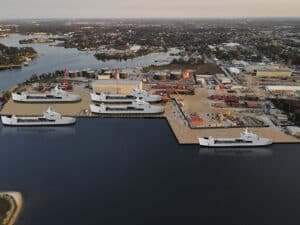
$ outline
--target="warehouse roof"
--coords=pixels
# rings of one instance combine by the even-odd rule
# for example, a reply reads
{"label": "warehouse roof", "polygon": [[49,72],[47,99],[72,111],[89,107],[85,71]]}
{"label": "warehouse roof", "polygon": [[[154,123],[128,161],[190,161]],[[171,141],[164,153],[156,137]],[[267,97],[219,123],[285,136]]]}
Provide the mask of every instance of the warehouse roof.
{"label": "warehouse roof", "polygon": [[116,81],[115,79],[111,79],[109,80],[97,80],[92,82],[92,85],[115,85],[117,81],[119,83],[117,84],[124,85],[138,85],[142,82],[141,81],[131,80],[121,80],[123,79]]}
{"label": "warehouse roof", "polygon": [[274,85],[275,86],[269,85],[271,86],[266,86],[266,90],[273,91],[300,91],[300,86],[293,86],[277,85],[276,86]]}

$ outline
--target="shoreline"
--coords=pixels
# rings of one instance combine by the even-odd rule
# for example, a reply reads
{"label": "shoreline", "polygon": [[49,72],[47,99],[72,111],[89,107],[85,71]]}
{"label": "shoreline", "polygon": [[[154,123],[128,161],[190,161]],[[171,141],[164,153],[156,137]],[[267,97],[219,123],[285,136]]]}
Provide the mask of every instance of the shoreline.
{"label": "shoreline", "polygon": [[[140,116],[134,115],[108,115],[98,116],[100,115],[85,116],[63,115],[73,117],[79,119],[154,119],[158,120],[158,119],[166,121],[169,128],[176,141],[180,145],[198,145],[198,141],[197,137],[200,137],[204,135],[210,134],[212,135],[216,130],[217,137],[221,137],[219,133],[222,133],[224,137],[233,138],[234,134],[238,134],[244,129],[239,127],[235,128],[213,128],[202,130],[200,129],[196,130],[190,129],[192,130],[187,130],[180,128],[179,130],[174,123],[165,115],[155,115],[151,116],[141,115]],[[277,140],[277,138],[272,138],[274,144],[299,144],[300,140],[295,137],[285,134]],[[271,128],[250,128],[251,130],[255,129],[255,132],[264,133]],[[186,137],[186,135],[190,136],[196,136],[192,139]],[[41,116],[36,114],[31,116]],[[270,136],[276,135],[275,133]],[[35,126],[31,126],[32,129]],[[269,138],[269,135],[265,136]],[[0,113],[0,115],[5,115],[3,114]],[[29,116],[28,114],[24,116]],[[225,130],[226,132],[224,136]],[[203,133],[203,135],[200,134]]]}
{"label": "shoreline", "polygon": [[8,65],[0,65],[0,70],[13,69],[18,69],[23,67],[23,65],[21,64],[18,65],[12,64]]}
{"label": "shoreline", "polygon": [[19,192],[7,191],[3,191],[5,192],[0,192],[0,194],[9,195],[13,200],[15,205],[15,209],[12,214],[10,218],[7,218],[10,220],[5,224],[7,225],[11,225],[15,224],[22,209],[23,205],[23,201],[22,194]]}
{"label": "shoreline", "polygon": [[[47,110],[49,104],[56,111],[65,116],[77,118],[95,118],[102,119],[100,118],[139,119],[165,119],[167,122],[179,145],[180,144],[198,144],[198,138],[207,136],[231,138],[239,137],[244,128],[243,127],[221,128],[211,127],[213,128],[197,129],[192,129],[185,123],[174,116],[176,109],[172,103],[170,102],[164,105],[166,111],[162,114],[154,115],[149,115],[145,114],[141,115],[130,115],[126,114],[114,115],[98,115],[92,114],[89,110],[89,106],[92,102],[88,93],[76,86],[74,92],[81,95],[82,100],[80,102],[72,103],[47,103],[43,104],[27,103],[16,103],[11,99],[5,104],[0,112],[0,115],[10,115],[15,114],[18,116],[41,116],[43,111]],[[279,143],[283,144],[292,143],[300,143],[300,139],[270,127],[251,127],[250,130],[260,136],[272,139],[274,144]],[[10,90],[14,88],[13,86]]]}

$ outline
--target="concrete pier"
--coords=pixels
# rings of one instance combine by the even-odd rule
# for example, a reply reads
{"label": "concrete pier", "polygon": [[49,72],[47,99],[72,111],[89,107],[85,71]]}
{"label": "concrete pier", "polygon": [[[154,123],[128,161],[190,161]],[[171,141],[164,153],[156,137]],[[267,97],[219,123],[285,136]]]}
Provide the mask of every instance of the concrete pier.
{"label": "concrete pier", "polygon": [[[198,138],[208,136],[218,137],[231,138],[239,137],[241,132],[243,131],[243,128],[222,128],[200,129],[192,129],[190,128],[174,115],[176,111],[175,107],[170,103],[165,107],[165,116],[179,144],[198,144]],[[271,138],[273,141],[273,143],[300,143],[300,139],[286,134],[276,129],[269,127],[262,128],[251,128],[250,130],[262,137]]]}
{"label": "concrete pier", "polygon": [[[165,118],[168,122],[179,144],[198,144],[198,138],[206,136],[221,137],[230,138],[239,137],[241,132],[243,131],[243,128],[217,128],[195,129],[190,128],[184,119],[180,118],[178,111],[172,101],[168,102],[165,106],[165,113],[160,115],[106,115],[104,116],[92,114],[90,111],[89,106],[92,102],[90,97],[89,90],[85,89],[80,86],[74,86],[74,93],[81,95],[82,99],[80,102],[74,103],[60,103],[50,104],[34,103],[36,104],[28,103],[19,103],[13,102],[11,98],[4,106],[0,113],[0,115],[10,115],[14,114],[20,116],[40,116],[50,106],[56,111],[60,113],[64,116],[91,118],[91,117],[108,118]],[[300,143],[300,139],[286,134],[277,128],[271,127],[263,127],[261,128],[250,128],[250,130],[262,137],[271,138],[274,143]],[[186,102],[198,102],[199,107],[191,110],[205,111],[209,112],[213,110],[207,102],[205,93],[201,92],[198,96],[202,96],[202,99],[197,98],[197,96],[186,97]],[[196,107],[191,103],[189,103],[189,107]]]}

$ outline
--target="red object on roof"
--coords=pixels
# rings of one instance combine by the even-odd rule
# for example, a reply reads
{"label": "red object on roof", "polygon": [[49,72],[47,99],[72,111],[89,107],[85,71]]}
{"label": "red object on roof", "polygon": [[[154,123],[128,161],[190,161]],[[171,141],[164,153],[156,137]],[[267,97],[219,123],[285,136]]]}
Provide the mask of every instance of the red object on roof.
{"label": "red object on roof", "polygon": [[197,121],[203,121],[203,118],[199,116],[195,115],[190,115],[191,120],[195,121],[199,120]]}

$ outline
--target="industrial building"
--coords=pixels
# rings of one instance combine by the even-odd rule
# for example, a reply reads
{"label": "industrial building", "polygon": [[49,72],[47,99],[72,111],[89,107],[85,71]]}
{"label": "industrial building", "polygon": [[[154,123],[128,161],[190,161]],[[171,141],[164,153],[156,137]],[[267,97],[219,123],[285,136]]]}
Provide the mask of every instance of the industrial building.
{"label": "industrial building", "polygon": [[290,77],[292,74],[292,70],[284,69],[285,70],[281,69],[280,69],[278,70],[259,70],[255,72],[255,75],[259,77]]}
{"label": "industrial building", "polygon": [[169,77],[169,73],[166,71],[158,71],[160,72],[155,72],[154,77],[152,77],[156,80],[164,81],[168,80]]}
{"label": "industrial building", "polygon": [[102,75],[98,75],[97,78],[99,80],[110,80],[111,79],[111,75],[109,74],[100,74]]}
{"label": "industrial building", "polygon": [[130,94],[132,90],[132,89],[137,88],[141,89],[143,88],[143,84],[142,81],[126,80],[119,80],[111,79],[109,80],[97,80],[91,83],[91,85],[93,92],[115,93],[128,94]]}
{"label": "industrial building", "polygon": [[279,85],[275,86],[277,85],[270,85],[265,87],[267,91],[274,92],[296,92],[300,91],[300,86],[293,86]]}
{"label": "industrial building", "polygon": [[228,67],[228,71],[232,74],[233,74],[237,75],[240,74],[240,70],[238,68],[234,67],[230,67],[229,69]]}
{"label": "industrial building", "polygon": [[256,64],[254,65],[250,65],[245,67],[244,69],[246,73],[253,73],[260,70],[269,70],[273,71],[281,69],[279,65],[274,65]]}
{"label": "industrial building", "polygon": [[288,133],[294,136],[299,137],[300,137],[300,128],[296,126],[287,126],[286,128]]}
{"label": "industrial building", "polygon": [[231,83],[231,79],[227,77],[223,74],[216,74],[216,78],[223,84],[230,84]]}
{"label": "industrial building", "polygon": [[73,78],[78,77],[80,77],[80,71],[79,70],[75,70],[73,71],[69,71],[69,77]]}
{"label": "industrial building", "polygon": [[82,76],[88,78],[95,78],[96,74],[96,71],[94,70],[88,69],[84,69],[86,70],[82,70]]}
{"label": "industrial building", "polygon": [[171,71],[170,74],[170,80],[180,80],[182,77],[182,71]]}

